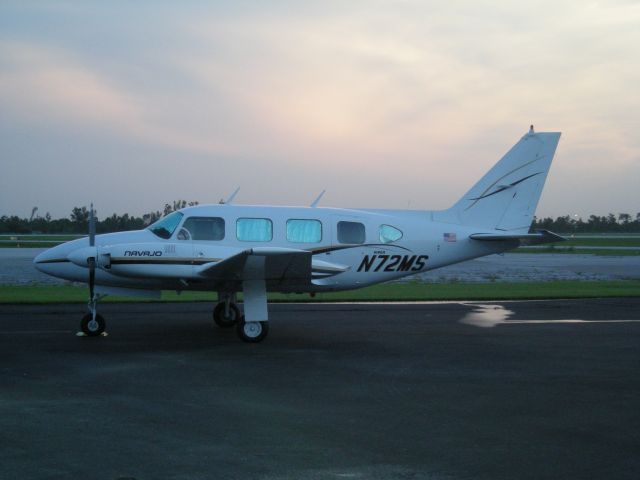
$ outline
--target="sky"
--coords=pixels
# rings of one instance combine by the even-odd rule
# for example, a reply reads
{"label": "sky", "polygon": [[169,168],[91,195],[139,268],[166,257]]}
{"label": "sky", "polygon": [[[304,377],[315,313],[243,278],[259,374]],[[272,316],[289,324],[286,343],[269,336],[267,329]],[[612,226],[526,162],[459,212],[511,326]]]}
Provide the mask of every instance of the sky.
{"label": "sky", "polygon": [[564,132],[537,213],[538,217],[640,212],[640,2],[567,0],[516,2],[492,1],[248,1],[120,2],[3,0],[0,4],[0,215],[29,216],[33,207],[56,218],[68,216],[72,208],[94,202],[99,215],[152,212],[177,199],[213,204],[240,187],[236,204],[308,205],[326,188],[321,206],[385,208],[444,209],[454,204],[534,123],[536,130]]}

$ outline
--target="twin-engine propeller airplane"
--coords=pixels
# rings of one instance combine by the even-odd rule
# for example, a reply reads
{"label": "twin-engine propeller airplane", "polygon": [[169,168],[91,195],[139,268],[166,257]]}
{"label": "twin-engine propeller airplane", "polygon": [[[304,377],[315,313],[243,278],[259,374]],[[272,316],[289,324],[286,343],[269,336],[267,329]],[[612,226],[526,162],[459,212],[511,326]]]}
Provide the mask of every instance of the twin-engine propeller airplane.
{"label": "twin-engine propeller airplane", "polygon": [[[105,320],[97,312],[98,299],[109,294],[159,296],[161,290],[197,290],[218,292],[218,302],[213,311],[214,322],[222,328],[236,326],[239,337],[246,342],[259,342],[268,335],[267,291],[309,293],[354,289],[427,271],[482,256],[506,251],[524,244],[539,244],[558,241],[563,238],[547,231],[530,232],[530,227],[561,133],[535,133],[532,128],[450,209],[439,211],[317,208],[315,202],[309,207],[252,206],[227,204],[193,206],[169,214],[144,230],[96,235],[94,215],[91,207],[89,236],[54,247],[38,255],[34,261],[37,268],[47,274],[89,285],[89,310],[80,323],[85,335],[98,336],[105,330]],[[243,292],[243,314],[239,309],[236,298],[238,292]]]}

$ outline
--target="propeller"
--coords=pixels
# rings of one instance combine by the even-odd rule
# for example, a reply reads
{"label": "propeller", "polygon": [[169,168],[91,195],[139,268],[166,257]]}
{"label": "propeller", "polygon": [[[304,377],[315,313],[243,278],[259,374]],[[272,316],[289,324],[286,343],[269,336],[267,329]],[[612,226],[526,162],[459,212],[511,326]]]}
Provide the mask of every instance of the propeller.
{"label": "propeller", "polygon": [[[87,259],[88,263],[89,271],[89,283],[90,301],[94,301],[95,274],[96,266],[96,256],[92,256]],[[89,241],[90,247],[95,247],[95,232],[96,230],[93,204],[92,202],[90,207],[89,222]]]}

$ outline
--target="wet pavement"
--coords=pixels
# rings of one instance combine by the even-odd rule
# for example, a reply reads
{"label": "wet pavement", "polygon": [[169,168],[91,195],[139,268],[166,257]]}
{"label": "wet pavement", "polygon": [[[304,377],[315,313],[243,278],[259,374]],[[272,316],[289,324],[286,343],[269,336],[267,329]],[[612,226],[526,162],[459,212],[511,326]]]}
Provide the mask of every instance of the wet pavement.
{"label": "wet pavement", "polygon": [[210,304],[105,304],[101,310],[107,320],[109,336],[96,338],[76,337],[76,328],[85,308],[81,305],[30,306],[0,305],[0,479],[185,479],[480,479],[637,479],[640,466],[640,299],[405,304],[273,305],[270,336],[260,345],[243,344],[232,331],[213,328]]}

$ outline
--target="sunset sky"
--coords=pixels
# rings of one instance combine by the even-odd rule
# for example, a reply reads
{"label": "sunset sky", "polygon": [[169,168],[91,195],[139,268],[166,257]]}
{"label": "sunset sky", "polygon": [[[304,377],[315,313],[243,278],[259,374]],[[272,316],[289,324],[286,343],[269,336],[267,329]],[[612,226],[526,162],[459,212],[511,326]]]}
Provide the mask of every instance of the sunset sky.
{"label": "sunset sky", "polygon": [[322,206],[439,209],[450,206],[534,124],[537,130],[564,132],[538,210],[538,216],[640,213],[640,3],[631,1],[450,1],[334,1],[135,2],[3,1],[0,5],[0,215],[30,216],[32,206],[55,217],[67,216],[73,207],[94,202],[101,217],[115,212],[141,214],[176,199],[216,202],[240,186],[237,203],[307,205],[325,188]]}

